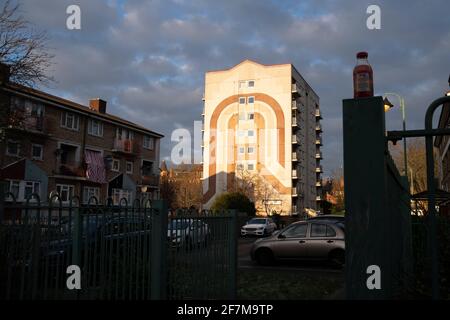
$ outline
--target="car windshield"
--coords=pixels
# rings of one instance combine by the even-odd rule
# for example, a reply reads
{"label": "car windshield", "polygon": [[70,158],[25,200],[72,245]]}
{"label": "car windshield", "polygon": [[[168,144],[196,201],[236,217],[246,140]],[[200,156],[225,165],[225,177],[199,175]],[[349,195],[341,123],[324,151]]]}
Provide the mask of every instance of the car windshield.
{"label": "car windshield", "polygon": [[256,219],[252,219],[247,223],[250,224],[264,224],[266,223],[266,219],[254,218]]}
{"label": "car windshield", "polygon": [[169,225],[169,230],[180,230],[185,229],[189,226],[189,222],[187,221],[173,220],[175,221],[171,221],[171,223]]}

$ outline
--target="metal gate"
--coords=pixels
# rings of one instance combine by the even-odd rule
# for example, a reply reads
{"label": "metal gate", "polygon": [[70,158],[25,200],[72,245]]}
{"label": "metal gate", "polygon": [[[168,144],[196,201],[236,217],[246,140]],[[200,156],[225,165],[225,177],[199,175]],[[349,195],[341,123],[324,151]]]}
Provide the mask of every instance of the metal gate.
{"label": "metal gate", "polygon": [[[346,207],[346,282],[347,298],[354,299],[401,298],[414,296],[425,287],[431,288],[425,294],[435,299],[439,298],[443,279],[448,278],[448,267],[440,272],[439,249],[437,237],[439,230],[444,230],[448,236],[448,225],[443,218],[438,228],[436,209],[433,149],[433,136],[450,135],[450,129],[432,129],[433,112],[441,105],[450,102],[450,97],[443,97],[434,101],[427,110],[425,118],[425,130],[394,131],[386,132],[383,100],[381,96],[372,98],[343,100],[345,201]],[[425,137],[427,161],[428,213],[425,218],[412,217],[410,197],[407,178],[400,175],[393,162],[388,150],[388,141],[396,142],[407,137]],[[367,287],[368,269],[372,264],[381,268],[381,290],[373,290]],[[441,244],[441,249],[449,244]]]}
{"label": "metal gate", "polygon": [[[24,203],[17,203],[10,192],[1,208],[3,218],[0,227],[0,299],[102,299],[125,300],[164,299],[218,299],[235,298],[236,286],[236,235],[233,226],[237,223],[233,212],[216,215],[207,212],[197,213],[181,211],[175,216],[169,216],[164,201],[142,202],[138,200],[129,205],[123,198],[119,205],[112,205],[111,200],[100,206],[94,197],[88,205],[82,205],[76,197],[66,204],[61,202],[58,196],[54,196],[44,205],[35,194]],[[68,266],[79,266],[81,289],[75,288],[77,271]],[[208,232],[201,233],[206,227]]]}

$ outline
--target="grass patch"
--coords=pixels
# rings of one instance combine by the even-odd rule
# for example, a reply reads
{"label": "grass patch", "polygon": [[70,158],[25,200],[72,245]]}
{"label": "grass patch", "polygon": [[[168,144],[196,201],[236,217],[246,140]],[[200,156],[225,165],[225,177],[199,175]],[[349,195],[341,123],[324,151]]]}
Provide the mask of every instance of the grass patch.
{"label": "grass patch", "polygon": [[343,287],[344,282],[342,274],[324,274],[320,273],[302,274],[295,270],[289,271],[249,270],[239,270],[238,277],[238,290],[237,294],[239,299],[250,300],[256,299],[293,300],[326,299],[337,290]]}

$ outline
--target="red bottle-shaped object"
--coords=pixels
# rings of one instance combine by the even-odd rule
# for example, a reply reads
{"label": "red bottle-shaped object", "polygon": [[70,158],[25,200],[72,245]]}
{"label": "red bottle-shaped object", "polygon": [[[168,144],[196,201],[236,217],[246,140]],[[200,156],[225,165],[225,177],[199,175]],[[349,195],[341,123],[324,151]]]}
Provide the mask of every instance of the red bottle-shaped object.
{"label": "red bottle-shaped object", "polygon": [[357,55],[357,64],[354,69],[353,74],[354,98],[368,97],[372,97],[374,95],[373,80],[373,71],[368,61],[368,52],[358,52]]}

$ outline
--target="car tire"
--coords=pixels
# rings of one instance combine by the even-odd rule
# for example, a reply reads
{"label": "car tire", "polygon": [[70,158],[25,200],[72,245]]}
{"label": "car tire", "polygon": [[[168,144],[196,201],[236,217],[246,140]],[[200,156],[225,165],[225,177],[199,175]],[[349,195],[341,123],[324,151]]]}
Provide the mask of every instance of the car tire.
{"label": "car tire", "polygon": [[342,268],[345,264],[345,251],[340,249],[336,249],[332,251],[331,251],[329,255],[329,260],[332,265],[337,268]]}
{"label": "car tire", "polygon": [[255,255],[257,263],[264,266],[272,265],[274,263],[274,259],[273,254],[271,250],[266,248],[264,248],[258,250]]}

